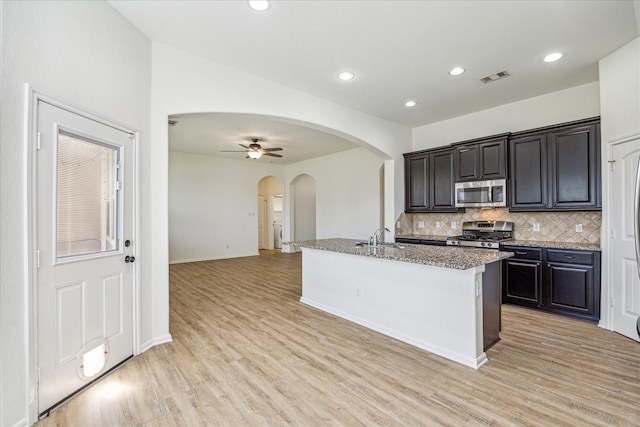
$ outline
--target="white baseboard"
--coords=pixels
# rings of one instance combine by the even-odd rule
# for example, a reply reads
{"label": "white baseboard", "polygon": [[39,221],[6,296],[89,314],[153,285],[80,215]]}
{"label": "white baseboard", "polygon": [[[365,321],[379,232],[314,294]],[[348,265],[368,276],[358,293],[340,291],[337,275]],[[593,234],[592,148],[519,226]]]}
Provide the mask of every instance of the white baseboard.
{"label": "white baseboard", "polygon": [[198,258],[186,259],[170,260],[168,264],[175,264],[195,262],[199,262],[217,260],[223,259],[238,258],[253,256],[257,256],[260,254],[257,252],[254,253],[236,254],[220,256],[210,257]]}
{"label": "white baseboard", "polygon": [[141,347],[141,353],[143,353],[152,347],[162,344],[170,342],[172,342],[172,338],[170,334],[169,334],[161,336],[152,338],[152,339],[145,342]]}

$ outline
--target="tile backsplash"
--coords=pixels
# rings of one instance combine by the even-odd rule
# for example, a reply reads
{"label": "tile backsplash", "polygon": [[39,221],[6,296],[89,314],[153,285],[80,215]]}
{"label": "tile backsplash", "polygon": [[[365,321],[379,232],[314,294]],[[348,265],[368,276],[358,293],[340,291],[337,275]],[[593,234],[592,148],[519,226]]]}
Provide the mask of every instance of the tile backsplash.
{"label": "tile backsplash", "polygon": [[[520,240],[547,241],[600,244],[601,222],[601,211],[551,212],[509,212],[507,208],[485,209],[473,209],[467,208],[465,213],[402,213],[399,217],[396,224],[401,226],[395,229],[395,235],[428,235],[455,236],[461,234],[462,223],[466,221],[489,220],[497,220],[510,221],[514,223],[514,238]],[[539,231],[534,231],[534,224],[538,224]],[[576,227],[581,225],[582,232],[576,231]],[[455,224],[456,228],[451,227]]]}

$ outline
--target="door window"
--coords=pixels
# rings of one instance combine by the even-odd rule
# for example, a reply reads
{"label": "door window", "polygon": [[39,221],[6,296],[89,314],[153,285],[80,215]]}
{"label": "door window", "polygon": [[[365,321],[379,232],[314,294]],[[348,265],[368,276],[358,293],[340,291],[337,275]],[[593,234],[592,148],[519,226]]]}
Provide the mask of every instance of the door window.
{"label": "door window", "polygon": [[118,250],[119,235],[118,204],[118,172],[119,150],[96,141],[59,129],[57,137],[57,170],[56,191],[57,195],[56,218],[56,260],[63,260],[78,256],[110,252]]}

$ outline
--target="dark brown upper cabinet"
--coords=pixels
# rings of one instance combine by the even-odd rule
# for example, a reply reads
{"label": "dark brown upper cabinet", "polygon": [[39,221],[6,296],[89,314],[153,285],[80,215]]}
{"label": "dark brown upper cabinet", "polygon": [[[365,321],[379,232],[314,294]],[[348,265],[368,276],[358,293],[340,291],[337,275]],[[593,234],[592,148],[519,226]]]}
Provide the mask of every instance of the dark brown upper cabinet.
{"label": "dark brown upper cabinet", "polygon": [[459,210],[454,205],[454,195],[455,173],[453,151],[452,148],[429,150],[405,154],[405,212],[456,212]]}
{"label": "dark brown upper cabinet", "polygon": [[514,134],[509,141],[510,177],[510,211],[601,210],[600,123],[596,118]]}
{"label": "dark brown upper cabinet", "polygon": [[507,176],[507,166],[506,159],[508,134],[503,134],[490,137],[466,141],[454,144],[454,159],[457,172],[456,178],[456,182],[460,182],[482,180],[505,179]]}

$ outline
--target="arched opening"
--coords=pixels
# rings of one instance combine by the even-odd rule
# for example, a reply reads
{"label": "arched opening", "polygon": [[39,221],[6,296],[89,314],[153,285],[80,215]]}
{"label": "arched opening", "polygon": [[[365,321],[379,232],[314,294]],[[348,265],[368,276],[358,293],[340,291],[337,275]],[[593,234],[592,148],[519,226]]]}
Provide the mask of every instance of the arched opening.
{"label": "arched opening", "polygon": [[292,201],[291,206],[292,240],[300,241],[301,240],[311,240],[316,239],[316,182],[314,178],[307,174],[301,174],[292,180],[290,188],[290,192]]}
{"label": "arched opening", "polygon": [[272,176],[268,176],[261,179],[258,183],[258,250],[278,249],[282,248],[283,207],[283,184],[281,180]]}

